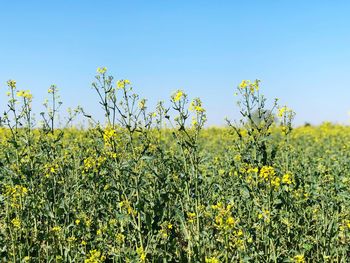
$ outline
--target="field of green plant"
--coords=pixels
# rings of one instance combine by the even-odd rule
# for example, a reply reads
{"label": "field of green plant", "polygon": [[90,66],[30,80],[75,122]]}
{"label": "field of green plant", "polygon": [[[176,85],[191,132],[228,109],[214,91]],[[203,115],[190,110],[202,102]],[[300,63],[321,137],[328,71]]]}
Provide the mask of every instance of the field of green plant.
{"label": "field of green plant", "polygon": [[[190,99],[181,89],[172,95],[169,103],[159,103],[154,110],[148,108],[146,102],[135,94],[128,80],[114,81],[105,68],[99,68],[93,87],[105,113],[106,123],[100,124],[83,108],[69,111],[67,126],[58,125],[57,120],[61,104],[57,88],[53,85],[49,90],[49,99],[44,104],[46,111],[33,119],[31,92],[19,90],[14,80],[8,81],[8,103],[1,117],[0,140],[0,262],[205,262],[209,263],[228,262],[350,262],[350,127],[326,123],[318,127],[308,126],[293,128],[292,123],[294,112],[286,106],[279,106],[276,99],[268,109],[266,100],[261,94],[259,81],[242,81],[236,89],[237,109],[241,114],[241,120],[228,120],[225,128],[205,128],[206,112],[199,98]],[[91,125],[81,130],[70,126],[78,114],[90,121]]]}

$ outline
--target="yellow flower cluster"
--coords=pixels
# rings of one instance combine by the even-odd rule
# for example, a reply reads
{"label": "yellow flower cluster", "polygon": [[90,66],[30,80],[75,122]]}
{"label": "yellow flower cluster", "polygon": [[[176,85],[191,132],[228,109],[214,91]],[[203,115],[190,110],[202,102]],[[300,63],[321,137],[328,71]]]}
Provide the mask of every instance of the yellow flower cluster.
{"label": "yellow flower cluster", "polygon": [[51,85],[49,89],[48,88],[48,93],[51,94],[55,93],[59,90],[58,89],[56,85]]}
{"label": "yellow flower cluster", "polygon": [[141,262],[145,262],[146,258],[146,254],[143,248],[142,247],[138,247],[136,250],[136,254],[137,253],[139,257],[139,261]]}
{"label": "yellow flower cluster", "polygon": [[212,205],[211,207],[215,212],[215,225],[218,229],[222,229],[227,230],[234,228],[236,221],[233,217],[232,215],[232,211],[231,211],[233,206],[230,204],[229,203],[226,207],[222,202],[218,202],[216,205]]}
{"label": "yellow flower cluster", "polygon": [[19,91],[15,94],[19,97],[20,97],[24,98],[28,100],[32,100],[33,97],[29,90],[23,90]]}
{"label": "yellow flower cluster", "polygon": [[58,164],[45,164],[44,167],[45,174],[44,174],[46,178],[48,178],[52,176],[50,175],[55,175],[57,173],[59,166]]}
{"label": "yellow flower cluster", "polygon": [[219,259],[218,259],[215,257],[211,257],[207,258],[206,256],[205,261],[205,263],[220,263]]}
{"label": "yellow flower cluster", "polygon": [[294,183],[294,179],[293,175],[289,172],[285,173],[282,177],[282,183],[288,185],[290,185]]}
{"label": "yellow flower cluster", "polygon": [[100,74],[105,74],[107,72],[107,68],[105,67],[98,67],[97,69],[97,73]]}
{"label": "yellow flower cluster", "polygon": [[126,79],[127,80],[119,80],[117,83],[117,88],[120,89],[125,89],[126,86],[131,84],[131,83],[130,81]]}
{"label": "yellow flower cluster", "polygon": [[131,204],[128,200],[123,201],[119,202],[119,205],[121,209],[126,211],[128,215],[130,215],[135,216],[137,213],[134,209]]}
{"label": "yellow flower cluster", "polygon": [[16,87],[16,81],[14,80],[9,80],[8,79],[7,84],[11,89],[15,89]]}
{"label": "yellow flower cluster", "polygon": [[253,82],[252,82],[249,80],[244,80],[239,84],[238,88],[241,90],[244,90],[249,92],[253,94],[254,93],[259,90],[259,86],[260,80],[256,80]]}
{"label": "yellow flower cluster", "polygon": [[293,262],[298,263],[305,263],[306,262],[305,259],[304,255],[295,255],[293,259]]}
{"label": "yellow flower cluster", "polygon": [[145,110],[146,108],[146,99],[141,99],[138,104],[139,109],[141,110]]}
{"label": "yellow flower cluster", "polygon": [[116,134],[116,130],[111,127],[107,127],[104,131],[103,133],[103,137],[105,144],[110,145],[111,139],[115,138]]}
{"label": "yellow flower cluster", "polygon": [[261,178],[266,181],[267,181],[275,176],[276,173],[275,172],[274,168],[270,166],[263,166],[260,170],[259,174],[260,178]]}
{"label": "yellow flower cluster", "polygon": [[161,225],[161,227],[160,231],[159,231],[162,237],[162,238],[166,239],[168,236],[171,230],[172,228],[173,230],[173,225],[171,223],[167,222],[163,222]]}
{"label": "yellow flower cluster", "polygon": [[284,106],[278,109],[278,114],[277,112],[278,117],[282,118],[283,117],[287,114],[290,113],[294,112],[289,108],[286,106]]}
{"label": "yellow flower cluster", "polygon": [[261,213],[258,214],[258,219],[262,219],[267,222],[270,222],[270,211],[266,209],[262,209]]}
{"label": "yellow flower cluster", "polygon": [[173,101],[176,102],[180,101],[183,96],[184,98],[184,94],[185,95],[183,91],[179,90],[172,96]]}
{"label": "yellow flower cluster", "polygon": [[340,230],[343,231],[348,230],[346,229],[350,230],[350,220],[346,219],[344,219],[341,224],[340,226]]}
{"label": "yellow flower cluster", "polygon": [[13,226],[15,229],[19,229],[21,226],[21,222],[19,218],[15,218],[11,220],[11,222]]}
{"label": "yellow flower cluster", "polygon": [[198,98],[192,101],[190,105],[189,110],[198,113],[196,114],[200,113],[204,113],[205,111],[206,110],[202,107],[202,103],[200,99]]}
{"label": "yellow flower cluster", "polygon": [[84,162],[83,173],[93,172],[97,172],[100,166],[101,167],[107,159],[105,156],[101,156],[97,157],[90,156],[85,159],[84,158]]}
{"label": "yellow flower cluster", "polygon": [[259,176],[260,180],[265,182],[269,182],[273,188],[274,187],[276,189],[280,187],[281,184],[288,186],[294,184],[294,176],[289,172],[285,173],[282,177],[277,176],[276,172],[274,168],[270,166],[264,166],[260,169]]}
{"label": "yellow flower cluster", "polygon": [[105,261],[106,257],[104,256],[103,256],[101,252],[95,249],[94,250],[90,250],[89,253],[89,257],[83,261],[85,262],[83,263],[101,263]]}
{"label": "yellow flower cluster", "polygon": [[187,216],[188,220],[189,223],[193,223],[194,222],[196,217],[196,213],[192,212],[187,212]]}
{"label": "yellow flower cluster", "polygon": [[124,234],[120,233],[117,233],[115,237],[118,244],[123,244],[125,240],[125,238],[126,238]]}
{"label": "yellow flower cluster", "polygon": [[22,197],[26,195],[28,191],[29,190],[25,187],[20,185],[11,186],[7,185],[5,187],[5,196],[18,197]]}
{"label": "yellow flower cluster", "polygon": [[22,204],[21,199],[27,195],[28,190],[26,187],[19,185],[12,186],[8,185],[5,185],[5,191],[4,196],[9,198],[10,200],[11,207],[17,208],[21,208]]}
{"label": "yellow flower cluster", "polygon": [[55,226],[50,230],[54,233],[59,233],[60,232],[62,228],[59,226]]}

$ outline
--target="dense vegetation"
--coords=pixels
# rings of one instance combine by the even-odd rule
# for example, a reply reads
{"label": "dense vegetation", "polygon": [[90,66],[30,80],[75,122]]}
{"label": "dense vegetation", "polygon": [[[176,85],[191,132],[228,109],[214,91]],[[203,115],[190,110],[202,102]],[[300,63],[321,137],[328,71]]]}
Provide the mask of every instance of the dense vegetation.
{"label": "dense vegetation", "polygon": [[92,125],[87,129],[56,128],[57,113],[61,104],[55,85],[49,89],[50,100],[45,102],[46,112],[41,113],[43,122],[39,128],[32,115],[32,96],[29,91],[18,91],[15,81],[8,81],[8,107],[1,118],[0,141],[0,262],[259,262],[348,262],[350,258],[350,127],[327,124],[292,129],[293,111],[274,102],[272,108],[267,109],[265,99],[260,93],[259,82],[243,81],[237,88],[238,107],[243,118],[236,122],[229,122],[227,128],[203,128],[206,118],[205,111],[199,99],[189,100],[184,91],[177,91],[171,98],[171,107],[159,103],[154,111],[149,111],[144,100],[135,95],[128,80],[113,81],[104,68],[99,68],[94,86],[106,115],[106,125],[101,125],[82,109],[70,111],[68,123],[79,113],[91,120]]}

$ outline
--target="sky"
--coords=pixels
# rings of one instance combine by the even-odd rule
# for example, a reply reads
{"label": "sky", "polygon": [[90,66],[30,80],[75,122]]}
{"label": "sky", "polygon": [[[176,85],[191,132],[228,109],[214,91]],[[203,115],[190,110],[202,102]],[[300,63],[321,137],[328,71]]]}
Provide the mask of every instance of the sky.
{"label": "sky", "polygon": [[34,96],[34,109],[39,113],[42,109],[41,103],[47,95],[47,90],[51,84],[56,84],[60,90],[64,108],[80,105],[97,118],[102,118],[103,114],[91,84],[94,80],[97,67],[105,66],[116,79],[129,79],[133,84],[135,92],[148,99],[151,109],[160,99],[168,102],[171,94],[178,89],[183,89],[191,98],[200,97],[207,111],[209,125],[225,125],[225,117],[238,120],[239,114],[234,95],[237,85],[244,79],[261,79],[261,91],[271,103],[274,98],[279,98],[279,103],[287,105],[296,112],[295,125],[301,125],[307,122],[318,125],[324,121],[349,124],[350,98],[350,84],[348,78],[350,71],[350,1],[303,0],[191,1],[174,0],[144,1],[91,1],[87,0],[35,1],[0,0],[0,111],[6,106],[6,80],[13,79],[17,81],[19,89],[30,89]]}

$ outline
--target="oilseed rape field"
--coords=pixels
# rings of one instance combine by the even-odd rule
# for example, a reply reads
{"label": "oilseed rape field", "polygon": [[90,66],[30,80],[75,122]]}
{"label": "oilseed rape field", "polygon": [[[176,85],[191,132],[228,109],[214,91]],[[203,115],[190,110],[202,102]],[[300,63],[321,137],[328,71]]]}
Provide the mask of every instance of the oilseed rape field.
{"label": "oilseed rape field", "polygon": [[[226,127],[206,127],[206,109],[199,98],[189,98],[184,91],[178,90],[170,98],[169,103],[161,102],[153,109],[148,108],[146,101],[137,95],[128,80],[114,81],[105,68],[99,68],[92,87],[105,114],[105,123],[100,123],[82,107],[69,111],[65,124],[58,124],[61,103],[57,86],[51,86],[48,91],[48,100],[44,102],[45,111],[34,118],[32,107],[33,95],[27,90],[20,90],[15,81],[9,79],[6,110],[1,116],[0,141],[0,262],[204,262],[208,263],[235,262],[350,262],[350,127],[326,123],[318,126],[293,127],[295,113],[290,108],[263,96],[259,81],[242,81],[232,93],[236,93],[237,106],[242,118],[228,121]],[[74,121],[79,114],[91,123],[85,128],[74,128]]]}

